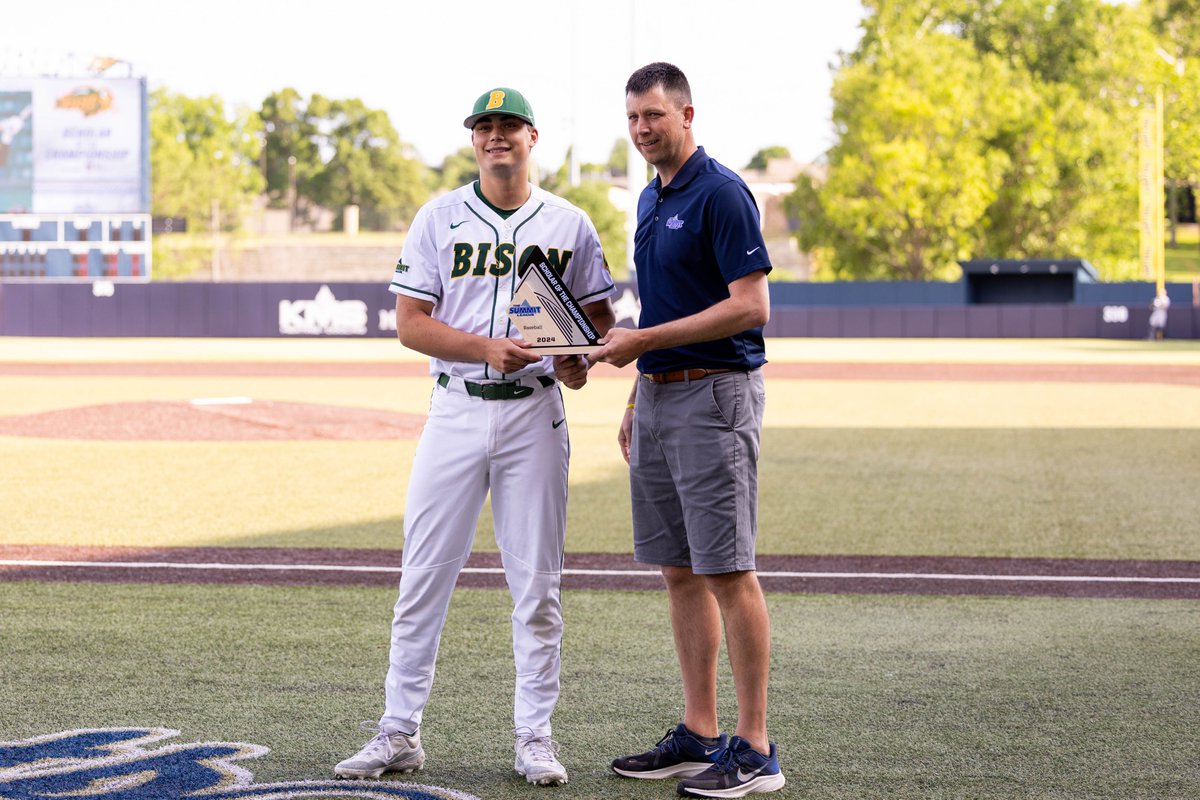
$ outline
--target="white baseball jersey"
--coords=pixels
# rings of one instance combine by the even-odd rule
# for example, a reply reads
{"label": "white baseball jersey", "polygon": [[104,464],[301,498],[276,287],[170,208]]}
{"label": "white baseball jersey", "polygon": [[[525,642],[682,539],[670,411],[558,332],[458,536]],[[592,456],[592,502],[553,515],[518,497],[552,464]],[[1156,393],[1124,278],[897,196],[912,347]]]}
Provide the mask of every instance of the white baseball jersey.
{"label": "white baseball jersey", "polygon": [[[517,267],[528,248],[539,246],[581,306],[610,297],[615,289],[593,224],[579,208],[533,185],[527,203],[505,219],[478,194],[475,183],[458,189],[426,204],[418,211],[405,242],[389,291],[435,303],[432,317],[456,329],[490,338],[521,337],[506,313],[518,282]],[[546,357],[516,373],[502,375],[483,362],[453,362],[431,357],[431,374],[443,373],[474,381],[511,380],[520,377],[553,373],[552,358]]]}

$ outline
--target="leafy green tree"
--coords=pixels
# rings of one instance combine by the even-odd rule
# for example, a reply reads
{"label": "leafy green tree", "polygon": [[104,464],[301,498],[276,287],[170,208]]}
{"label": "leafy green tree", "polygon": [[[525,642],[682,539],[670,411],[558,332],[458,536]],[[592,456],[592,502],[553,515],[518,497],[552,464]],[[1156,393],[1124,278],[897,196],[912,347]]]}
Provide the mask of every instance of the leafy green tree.
{"label": "leafy green tree", "polygon": [[616,279],[628,279],[628,269],[626,263],[626,216],[609,200],[610,183],[603,180],[582,180],[578,186],[569,186],[570,154],[569,148],[564,161],[555,173],[542,175],[541,188],[559,195],[580,208],[589,216],[597,230],[607,264]]}
{"label": "leafy green tree", "polygon": [[439,170],[437,185],[442,188],[450,190],[472,183],[479,178],[479,171],[473,148],[468,145],[445,157]]}
{"label": "leafy green tree", "polygon": [[615,142],[611,150],[607,164],[607,168],[611,176],[625,176],[628,172],[628,164],[629,142],[624,138],[618,138]]}
{"label": "leafy green tree", "polygon": [[1145,98],[1147,20],[1139,7],[1088,0],[1064,0],[1050,5],[1038,0],[866,0],[864,35],[856,51],[843,56],[833,88],[836,143],[827,155],[829,178],[822,184],[802,178],[787,207],[799,220],[800,243],[816,252],[818,266],[830,275],[915,278],[950,277],[958,273],[954,261],[965,256],[1089,258],[1108,277],[1127,277],[1136,264],[1136,115]]}
{"label": "leafy green tree", "polygon": [[434,180],[431,173],[400,139],[386,112],[367,108],[359,99],[338,100],[315,95],[307,99],[290,87],[267,96],[261,110],[266,147],[262,161],[271,206],[283,208],[294,202],[296,211],[303,217],[314,205],[338,211],[351,204],[359,206],[361,226],[371,229],[388,229],[403,226],[427,197]]}
{"label": "leafy green tree", "polygon": [[986,87],[995,82],[1004,65],[975,59],[970,45],[954,35],[928,28],[910,5],[874,1],[860,49],[844,58],[833,87],[836,145],[828,152],[828,178],[821,184],[804,175],[786,203],[790,214],[799,220],[798,236],[803,248],[814,252],[819,276],[850,278],[946,279],[957,274],[956,260],[972,254],[980,222],[994,195],[1007,160],[1002,153],[989,152],[981,143],[993,128]]}
{"label": "leafy green tree", "polygon": [[1163,42],[1173,44],[1168,50],[1172,50],[1182,56],[1192,58],[1200,58],[1200,0],[1150,0],[1149,4],[1153,18],[1154,32]]}
{"label": "leafy green tree", "polygon": [[574,187],[558,184],[549,178],[542,186],[560,195],[584,211],[589,217],[597,229],[607,264],[617,279],[627,278],[625,216],[609,199],[610,183],[599,181],[587,180]]}
{"label": "leafy green tree", "polygon": [[215,201],[222,230],[235,230],[253,199],[264,187],[258,165],[261,143],[259,118],[252,112],[238,111],[233,118],[227,117],[223,102],[216,96],[193,98],[158,88],[150,96],[151,170],[151,202],[154,215],[186,217],[192,230],[205,230],[211,225]]}
{"label": "leafy green tree", "polygon": [[784,146],[776,145],[760,149],[751,159],[746,166],[746,170],[765,170],[768,164],[771,159],[790,159],[791,155],[789,149]]}
{"label": "leafy green tree", "polygon": [[410,154],[384,111],[369,109],[359,99],[331,100],[315,94],[308,104],[308,118],[317,122],[319,150],[330,155],[313,177],[308,188],[313,201],[326,208],[339,209],[351,204],[359,206],[363,227],[375,229],[390,229],[405,225],[428,196],[429,175],[426,167]]}
{"label": "leafy green tree", "polygon": [[264,146],[261,163],[270,205],[275,208],[287,208],[293,200],[311,193],[310,182],[323,165],[318,148],[318,131],[316,123],[309,115],[306,101],[296,89],[288,87],[269,95],[262,103],[260,113],[264,135]]}
{"label": "leafy green tree", "polygon": [[996,201],[988,211],[980,254],[1016,257],[1052,257],[1072,255],[1093,260],[1108,277],[1128,277],[1136,269],[1137,161],[1136,146],[1139,52],[1144,49],[1145,25],[1138,20],[1136,9],[1088,0],[1073,0],[1050,6],[1030,0],[1006,0],[987,13],[980,2],[972,3],[972,14],[963,18],[963,35],[982,56],[998,58],[1009,68],[1011,96],[1021,101],[1006,111],[995,136],[985,144],[1006,154],[1010,162]]}

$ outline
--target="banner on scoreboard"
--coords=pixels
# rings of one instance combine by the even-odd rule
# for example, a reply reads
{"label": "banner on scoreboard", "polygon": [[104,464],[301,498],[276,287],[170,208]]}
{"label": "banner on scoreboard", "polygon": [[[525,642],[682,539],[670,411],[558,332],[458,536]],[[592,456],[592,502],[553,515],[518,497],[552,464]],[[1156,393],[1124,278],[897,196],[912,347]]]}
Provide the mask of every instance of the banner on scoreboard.
{"label": "banner on scoreboard", "polygon": [[149,211],[147,99],[144,78],[0,78],[0,213],[145,213]]}

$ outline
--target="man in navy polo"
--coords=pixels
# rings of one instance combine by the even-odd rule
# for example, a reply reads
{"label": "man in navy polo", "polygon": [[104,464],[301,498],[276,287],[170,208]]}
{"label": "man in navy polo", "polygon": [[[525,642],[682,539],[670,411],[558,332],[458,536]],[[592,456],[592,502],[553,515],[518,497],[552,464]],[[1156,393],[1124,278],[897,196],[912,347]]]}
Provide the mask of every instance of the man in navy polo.
{"label": "man in navy polo", "polygon": [[[757,516],[757,462],[765,395],[761,368],[766,359],[762,330],[770,315],[767,276],[771,266],[759,226],[759,213],[745,182],[695,145],[692,127],[695,112],[687,79],[676,66],[660,62],[638,69],[625,85],[630,138],[658,175],[640,194],[634,256],[642,311],[637,329],[612,328],[588,359],[623,366],[636,359],[639,372],[617,437],[630,470],[635,559],[659,566],[666,582],[675,644],[681,667],[685,706],[684,719],[648,752],[614,759],[612,770],[629,778],[680,778],[679,795],[733,797],[777,790],[786,783],[766,727],[770,619],[754,566]],[[732,738],[723,734],[717,716],[716,679],[722,628],[725,632],[737,697],[738,717]]]}

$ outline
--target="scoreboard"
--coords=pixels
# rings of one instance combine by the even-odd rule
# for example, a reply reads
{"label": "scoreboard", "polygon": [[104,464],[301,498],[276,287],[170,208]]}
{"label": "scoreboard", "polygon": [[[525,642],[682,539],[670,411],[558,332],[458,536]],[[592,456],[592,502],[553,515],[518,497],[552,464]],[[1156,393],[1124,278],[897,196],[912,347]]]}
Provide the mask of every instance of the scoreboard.
{"label": "scoreboard", "polygon": [[59,279],[63,280],[116,279],[147,280],[151,269],[148,101],[145,78],[82,77],[0,78],[0,279]]}

